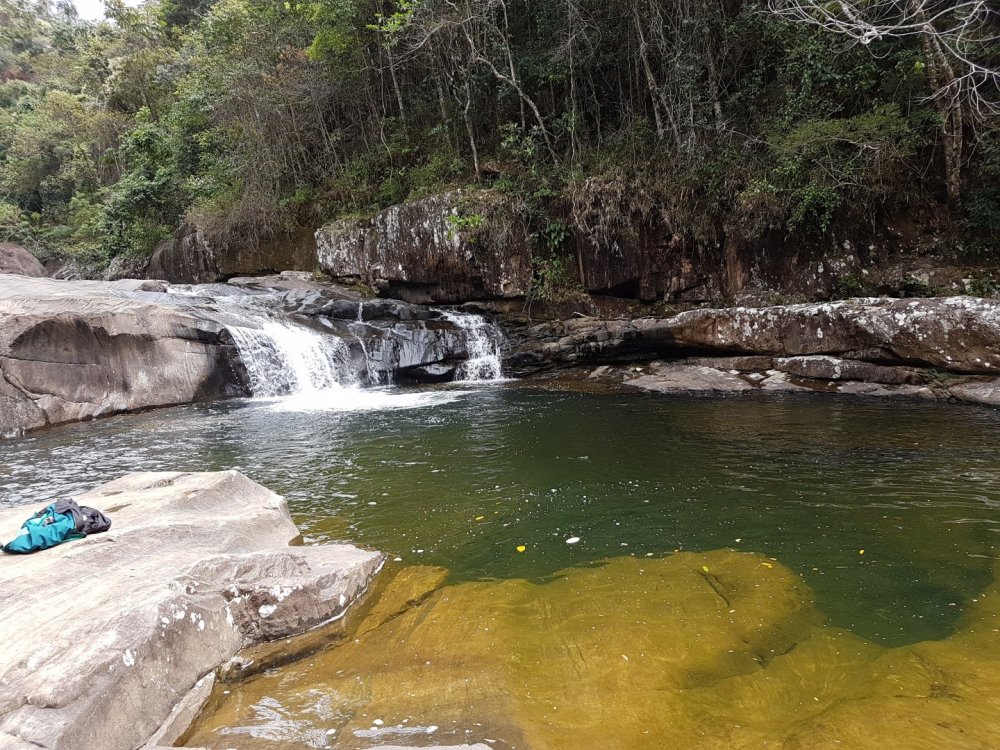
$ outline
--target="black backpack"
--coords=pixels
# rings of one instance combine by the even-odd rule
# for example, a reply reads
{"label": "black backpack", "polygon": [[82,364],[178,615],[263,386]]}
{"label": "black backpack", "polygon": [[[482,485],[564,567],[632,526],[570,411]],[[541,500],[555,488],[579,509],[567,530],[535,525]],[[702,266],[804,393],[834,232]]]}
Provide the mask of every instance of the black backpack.
{"label": "black backpack", "polygon": [[55,512],[68,514],[72,516],[78,533],[86,535],[107,531],[111,526],[111,520],[100,510],[86,506],[80,506],[72,499],[58,501],[54,508]]}

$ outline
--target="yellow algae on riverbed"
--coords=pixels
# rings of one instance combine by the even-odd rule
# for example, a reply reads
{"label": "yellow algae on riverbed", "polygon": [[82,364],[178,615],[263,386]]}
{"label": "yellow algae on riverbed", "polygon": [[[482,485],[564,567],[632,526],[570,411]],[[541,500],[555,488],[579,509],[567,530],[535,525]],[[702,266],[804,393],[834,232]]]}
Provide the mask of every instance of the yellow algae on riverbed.
{"label": "yellow algae on riverbed", "polygon": [[591,567],[567,569],[546,583],[509,580],[441,585],[441,569],[405,568],[347,640],[314,656],[233,687],[214,712],[202,718],[187,738],[189,746],[257,748],[369,748],[382,744],[420,746],[493,740],[490,747],[544,750],[637,750],[667,748],[1000,748],[1000,587],[996,584],[971,603],[957,633],[944,640],[888,650],[841,630],[826,626],[808,587],[794,573],[755,554],[722,550],[703,554],[682,553],[659,559],[618,558]]}

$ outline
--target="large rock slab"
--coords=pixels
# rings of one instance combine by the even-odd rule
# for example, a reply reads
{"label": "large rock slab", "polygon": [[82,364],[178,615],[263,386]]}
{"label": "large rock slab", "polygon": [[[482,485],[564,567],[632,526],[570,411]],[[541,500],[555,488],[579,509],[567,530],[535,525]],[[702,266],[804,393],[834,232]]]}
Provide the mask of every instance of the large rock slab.
{"label": "large rock slab", "polygon": [[334,221],[316,231],[318,260],[321,268],[335,278],[356,279],[378,287],[384,295],[419,303],[456,303],[474,299],[496,299],[525,296],[531,283],[531,266],[524,217],[511,212],[501,195],[490,191],[456,191],[390,207],[369,219]]}
{"label": "large rock slab", "polygon": [[881,365],[909,365],[965,374],[996,375],[1000,369],[1000,301],[965,297],[918,299],[856,299],[830,303],[753,308],[700,309],[665,318],[610,320],[583,318],[538,326],[527,331],[510,356],[515,371],[527,372],[551,366],[612,362],[644,357],[707,355],[762,355],[784,357],[828,355]]}
{"label": "large rock slab", "polygon": [[703,366],[678,364],[659,367],[652,373],[629,379],[625,381],[628,385],[650,392],[665,393],[690,393],[714,395],[729,393],[738,393],[753,390],[753,386],[735,374],[718,369]]}
{"label": "large rock slab", "polygon": [[222,398],[245,393],[238,372],[230,363],[238,361],[226,326],[192,310],[157,299],[156,293],[166,288],[156,282],[73,282],[0,275],[0,436],[54,424],[77,421],[115,413]]}
{"label": "large rock slab", "polygon": [[[283,499],[235,471],[208,474],[150,473],[129,475],[76,498],[79,502],[104,509],[114,521],[111,531],[29,556],[5,556],[0,571],[0,696],[0,747],[42,747],[60,750],[131,750],[141,745],[169,715],[173,707],[201,678],[250,644],[297,634],[339,616],[360,596],[382,563],[381,555],[345,545],[289,547],[298,534]],[[20,509],[0,512],[0,534],[13,537],[27,511]]]}
{"label": "large rock slab", "polygon": [[204,228],[196,224],[188,223],[178,229],[173,237],[157,246],[145,271],[148,278],[164,279],[172,283],[199,284],[218,282],[233,277],[278,273],[285,271],[313,271],[316,267],[316,248],[312,232],[307,230],[284,234],[268,239],[231,239],[227,241],[212,240]]}
{"label": "large rock slab", "polygon": [[0,243],[0,274],[9,274],[33,277],[43,277],[48,275],[44,267],[31,253],[21,246],[10,243]]}

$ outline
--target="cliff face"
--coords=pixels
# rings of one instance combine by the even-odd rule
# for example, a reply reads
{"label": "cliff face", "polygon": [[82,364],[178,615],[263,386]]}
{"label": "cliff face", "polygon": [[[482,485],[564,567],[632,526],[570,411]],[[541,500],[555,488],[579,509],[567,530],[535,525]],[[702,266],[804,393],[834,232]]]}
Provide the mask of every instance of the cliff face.
{"label": "cliff face", "polygon": [[316,248],[312,233],[307,230],[280,235],[271,239],[221,242],[212,242],[202,227],[188,223],[179,228],[172,238],[160,244],[156,249],[143,273],[146,278],[167,280],[172,283],[188,283],[192,284],[211,283],[242,275],[254,275],[292,270],[299,271],[313,271],[316,267]]}
{"label": "cliff face", "polygon": [[457,191],[391,207],[369,219],[336,221],[323,226],[316,233],[318,267],[335,278],[358,280],[375,286],[383,295],[418,303],[455,303],[470,300],[516,298],[527,294],[531,281],[531,258],[524,218],[511,211],[500,195],[487,191],[473,193]]}
{"label": "cliff face", "polygon": [[532,286],[551,282],[573,291],[643,303],[694,304],[738,301],[758,304],[779,298],[800,301],[817,301],[870,294],[969,293],[972,280],[998,275],[996,269],[957,264],[953,258],[903,253],[919,242],[892,228],[859,227],[807,241],[788,238],[778,231],[752,243],[733,235],[717,244],[699,242],[643,222],[608,233],[591,233],[559,223],[556,234],[549,237],[523,204],[494,190],[455,191],[393,206],[371,217],[330,222],[316,232],[317,266],[333,277],[372,284],[381,295],[419,303],[452,303],[523,298],[540,290]]}

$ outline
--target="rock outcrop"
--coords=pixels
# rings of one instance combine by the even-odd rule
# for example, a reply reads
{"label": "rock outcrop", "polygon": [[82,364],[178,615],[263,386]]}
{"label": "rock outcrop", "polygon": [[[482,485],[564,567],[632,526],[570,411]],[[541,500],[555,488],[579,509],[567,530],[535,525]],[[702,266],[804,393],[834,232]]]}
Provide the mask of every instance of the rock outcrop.
{"label": "rock outcrop", "polygon": [[0,435],[120,412],[223,398],[246,393],[231,363],[239,361],[223,324],[156,300],[164,288],[155,282],[69,282],[0,275]]}
{"label": "rock outcrop", "polygon": [[[199,680],[248,645],[297,634],[341,615],[360,596],[382,563],[381,555],[345,545],[289,547],[298,534],[283,499],[234,471],[209,474],[155,473],[129,475],[77,498],[80,503],[102,508],[113,520],[112,530],[33,555],[4,557],[0,572],[0,643],[0,747],[43,747],[55,750],[132,750],[146,741]],[[28,509],[0,511],[0,528],[6,538],[14,535]]]}
{"label": "rock outcrop", "polygon": [[8,274],[32,277],[43,277],[48,275],[44,267],[31,253],[21,246],[9,243],[0,243],[0,274]]}
{"label": "rock outcrop", "polygon": [[667,318],[640,318],[632,320],[604,320],[581,318],[537,326],[526,331],[521,342],[511,353],[511,363],[519,370],[530,371],[535,364],[551,365],[613,361],[637,356],[694,355],[698,354],[791,356],[829,354],[870,363],[930,367],[956,373],[984,375],[1000,374],[1000,302],[967,297],[952,297],[916,300],[884,299],[859,299],[828,303],[758,308],[698,309]]}
{"label": "rock outcrop", "polygon": [[[916,300],[864,299],[818,304],[763,308],[701,309],[666,318],[604,320],[581,318],[540,325],[522,332],[510,355],[511,369],[520,374],[576,365],[607,364],[668,358],[676,361],[659,366],[658,373],[646,373],[635,385],[661,391],[711,392],[721,390],[813,390],[873,395],[953,398],[981,403],[995,402],[1000,365],[1000,302],[967,297],[953,297]],[[728,376],[677,367],[711,368]],[[693,362],[676,362],[693,357]]]}
{"label": "rock outcrop", "polygon": [[276,273],[289,270],[312,271],[316,268],[316,247],[312,232],[305,230],[264,240],[243,241],[233,240],[227,242],[211,241],[202,227],[189,223],[179,228],[172,238],[161,243],[150,258],[146,273],[148,278],[163,279],[172,283],[199,284],[218,282],[232,277]]}
{"label": "rock outcrop", "polygon": [[369,219],[336,221],[321,227],[316,234],[319,267],[335,278],[359,280],[375,286],[382,295],[417,303],[457,303],[469,300],[520,297],[527,293],[531,280],[531,264],[523,218],[510,211],[501,195],[488,191],[456,191],[391,207]]}
{"label": "rock outcrop", "polygon": [[[296,347],[303,347],[302,335],[341,383],[436,382],[453,379],[470,354],[470,333],[440,312],[394,300],[363,300],[341,288],[323,286],[290,277],[276,279],[272,284],[213,284],[171,290],[161,281],[87,282],[0,276],[0,437],[42,427],[142,409],[252,395],[280,396],[292,391],[258,393],[248,368],[257,359],[265,364],[264,380],[288,380],[295,367]],[[255,348],[245,349],[246,335],[238,343],[233,332],[257,330]],[[301,361],[298,373],[315,369],[316,362]]]}

